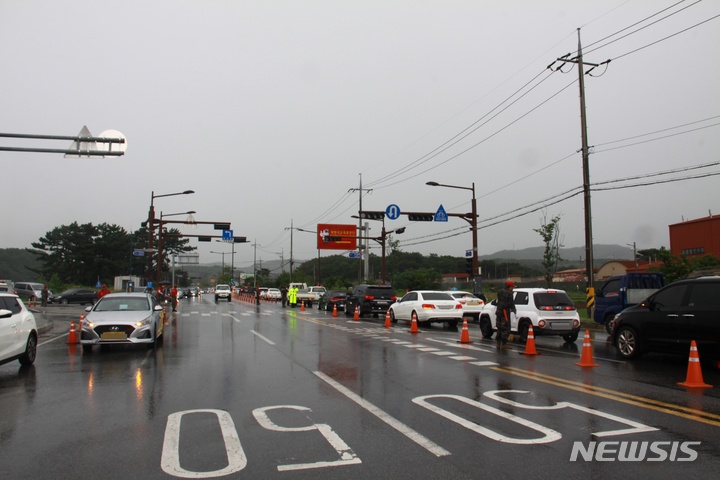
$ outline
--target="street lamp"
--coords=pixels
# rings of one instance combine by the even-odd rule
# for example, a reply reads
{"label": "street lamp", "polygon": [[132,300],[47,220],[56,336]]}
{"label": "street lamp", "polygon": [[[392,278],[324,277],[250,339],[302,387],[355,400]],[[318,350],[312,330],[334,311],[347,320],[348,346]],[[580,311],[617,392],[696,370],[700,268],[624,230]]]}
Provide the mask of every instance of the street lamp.
{"label": "street lamp", "polygon": [[[373,237],[363,236],[357,237],[363,239],[373,240],[381,244],[382,266],[382,272],[381,276],[382,284],[386,284],[386,240],[387,236],[393,233],[401,234],[405,232],[406,227],[398,228],[394,230],[386,231],[384,223],[384,216],[380,219],[374,219],[377,220],[382,220],[383,223],[380,237]],[[359,218],[354,216],[350,216],[353,218]]]}
{"label": "street lamp", "polygon": [[[155,195],[153,190],[151,193],[151,202],[148,217],[148,224],[149,228],[148,239],[148,253],[149,269],[152,270],[152,252],[155,222],[154,199],[171,196],[192,194],[196,192],[192,190],[185,190],[185,191],[166,194]],[[151,278],[151,272],[148,272],[148,278]]]}
{"label": "street lamp", "polygon": [[[164,213],[160,212],[160,219],[158,231],[158,246],[157,250],[158,254],[158,267],[157,276],[158,286],[162,279],[163,249],[165,246],[165,238],[163,234],[163,217],[171,217],[177,215],[188,215],[190,219],[194,213],[198,213],[194,210],[188,210],[187,212],[169,213]],[[172,281],[174,287],[175,284],[175,257],[177,252],[173,252],[173,277]]]}
{"label": "street lamp", "polygon": [[221,275],[224,275],[224,255],[229,252],[222,252],[210,251],[209,253],[217,254],[221,254],[222,256],[222,266]]}
{"label": "street lamp", "polygon": [[475,184],[473,182],[471,187],[442,184],[432,181],[428,181],[425,185],[468,190],[472,192],[471,208],[472,210],[470,219],[468,221],[467,217],[461,217],[470,223],[472,232],[472,271],[470,275],[470,280],[473,281],[478,272],[478,251],[477,228],[477,209],[475,193]]}

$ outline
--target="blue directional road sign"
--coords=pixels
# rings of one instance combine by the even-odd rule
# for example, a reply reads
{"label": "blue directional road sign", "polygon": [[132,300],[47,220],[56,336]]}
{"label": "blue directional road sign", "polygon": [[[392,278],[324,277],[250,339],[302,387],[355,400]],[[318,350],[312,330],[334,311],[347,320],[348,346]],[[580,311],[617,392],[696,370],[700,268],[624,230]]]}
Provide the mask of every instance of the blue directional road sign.
{"label": "blue directional road sign", "polygon": [[386,208],[385,212],[388,219],[394,220],[400,217],[401,213],[400,207],[395,204],[391,204]]}
{"label": "blue directional road sign", "polygon": [[233,240],[233,230],[223,230],[222,233],[222,240],[232,242]]}
{"label": "blue directional road sign", "polygon": [[348,258],[360,258],[362,257],[361,252],[357,251],[352,251],[348,253]]}
{"label": "blue directional road sign", "polygon": [[434,220],[436,222],[448,222],[448,216],[444,208],[441,203],[435,215]]}
{"label": "blue directional road sign", "polygon": [[145,251],[143,250],[134,250],[133,253],[133,255],[137,257],[141,257],[145,255]]}

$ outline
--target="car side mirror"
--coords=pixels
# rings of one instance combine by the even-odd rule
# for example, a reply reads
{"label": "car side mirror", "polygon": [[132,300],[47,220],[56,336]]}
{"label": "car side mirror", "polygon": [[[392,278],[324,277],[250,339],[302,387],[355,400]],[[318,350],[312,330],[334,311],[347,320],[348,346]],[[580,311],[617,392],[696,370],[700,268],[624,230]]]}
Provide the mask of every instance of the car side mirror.
{"label": "car side mirror", "polygon": [[9,310],[3,309],[1,310],[0,311],[0,318],[9,318],[12,316],[12,312]]}
{"label": "car side mirror", "polygon": [[156,311],[160,311],[164,310],[164,307],[160,305],[155,305],[154,310]]}
{"label": "car side mirror", "polygon": [[85,312],[89,312],[91,311],[93,307],[92,306],[88,306],[86,307],[85,308]]}

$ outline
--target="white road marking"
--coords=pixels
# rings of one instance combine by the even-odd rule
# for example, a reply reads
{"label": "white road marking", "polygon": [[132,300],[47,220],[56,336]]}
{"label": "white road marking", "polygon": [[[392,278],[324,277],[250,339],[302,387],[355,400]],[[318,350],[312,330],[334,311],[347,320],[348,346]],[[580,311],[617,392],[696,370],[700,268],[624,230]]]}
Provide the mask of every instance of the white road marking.
{"label": "white road marking", "polygon": [[275,343],[270,340],[262,335],[256,331],[255,330],[251,330],[251,334],[252,333],[269,344],[270,345],[275,345]]}
{"label": "white road marking", "polygon": [[379,419],[387,424],[436,456],[442,456],[451,455],[451,453],[433,442],[429,439],[388,414],[382,410],[318,370],[313,373],[351,400],[374,415]]}

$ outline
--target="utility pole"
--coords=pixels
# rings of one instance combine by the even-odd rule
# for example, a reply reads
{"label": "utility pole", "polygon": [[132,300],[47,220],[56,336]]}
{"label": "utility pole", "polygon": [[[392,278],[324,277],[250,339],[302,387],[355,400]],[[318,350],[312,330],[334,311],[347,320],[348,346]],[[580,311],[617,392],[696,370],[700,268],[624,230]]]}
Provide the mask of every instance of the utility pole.
{"label": "utility pole", "polygon": [[[583,61],[580,31],[578,27],[578,52],[576,58],[570,59],[563,57],[556,60],[563,62],[576,63],[578,66],[581,124],[582,152],[583,184],[584,212],[585,234],[585,258],[587,282],[586,292],[587,296],[587,305],[588,315],[591,315],[591,310],[594,305],[594,270],[592,222],[589,165],[589,152],[587,130],[587,125],[585,91],[584,85],[585,65],[589,65],[594,68],[600,65]],[[602,63],[608,63],[608,61]]]}
{"label": "utility pole", "polygon": [[[359,248],[362,253],[362,258],[359,266],[358,283],[361,283],[363,279],[363,263],[366,262],[369,264],[369,252],[367,247],[368,243],[366,239],[364,246],[361,238],[360,237]],[[363,210],[362,205],[362,197],[363,191],[371,193],[372,189],[362,189],[362,174],[359,174],[359,188],[356,189],[352,188],[347,191],[350,192],[359,191],[359,210],[358,217],[361,217],[360,212],[364,211]],[[361,233],[363,231],[362,218],[358,218],[358,229]]]}
{"label": "utility pole", "polygon": [[289,278],[289,282],[292,283],[292,276],[294,259],[293,258],[293,234],[294,228],[293,223],[293,219],[291,219],[291,226],[288,228],[284,228],[287,230],[289,229],[291,233],[290,242],[290,257]]}

